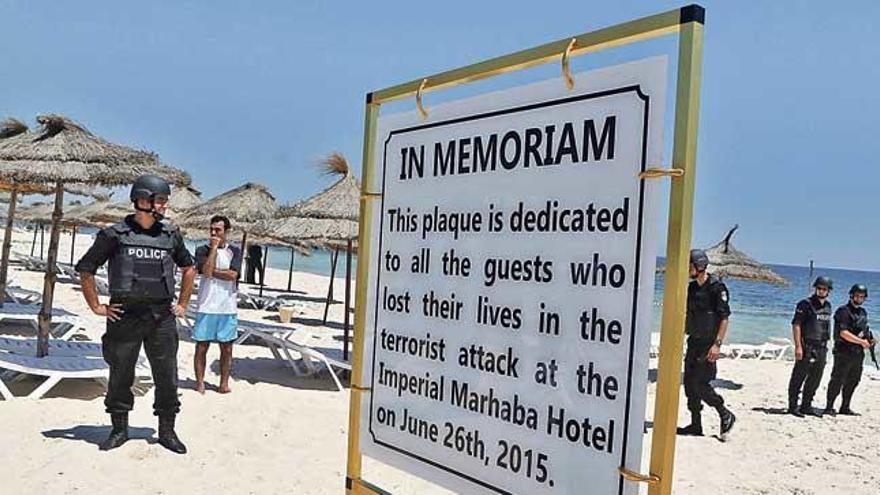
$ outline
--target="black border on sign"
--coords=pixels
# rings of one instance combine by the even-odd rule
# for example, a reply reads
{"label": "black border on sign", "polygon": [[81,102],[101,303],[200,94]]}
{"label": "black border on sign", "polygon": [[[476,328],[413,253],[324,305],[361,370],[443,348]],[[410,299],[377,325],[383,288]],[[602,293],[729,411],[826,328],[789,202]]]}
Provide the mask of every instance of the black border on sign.
{"label": "black border on sign", "polygon": [[[381,281],[381,258],[384,224],[384,211],[387,162],[387,146],[394,135],[454,124],[587,100],[623,94],[632,92],[644,102],[641,161],[640,170],[645,171],[647,164],[647,150],[650,97],[642,92],[640,85],[631,85],[619,88],[505,109],[438,122],[399,129],[390,132],[384,143],[382,166],[382,192],[377,261],[376,295],[378,294]],[[645,180],[640,180],[639,193],[638,226],[636,242],[633,299],[624,418],[623,442],[620,465],[625,466],[630,417],[633,360],[635,345],[635,335],[637,320],[637,305],[639,293],[640,265],[641,257]],[[379,300],[377,296],[374,320],[374,334],[371,365],[371,384],[369,425],[368,430],[375,443],[417,460],[498,493],[512,495],[508,491],[434,461],[378,439],[373,429],[373,399],[376,393],[375,374],[379,308]],[[618,494],[623,494],[624,479],[620,475]]]}

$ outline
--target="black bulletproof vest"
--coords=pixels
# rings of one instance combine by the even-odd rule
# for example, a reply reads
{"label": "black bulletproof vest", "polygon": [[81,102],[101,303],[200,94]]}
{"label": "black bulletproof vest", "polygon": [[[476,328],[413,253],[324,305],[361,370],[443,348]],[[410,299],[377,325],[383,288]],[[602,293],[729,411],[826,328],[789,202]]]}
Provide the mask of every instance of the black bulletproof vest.
{"label": "black bulletproof vest", "polygon": [[[851,326],[848,330],[856,336],[864,338],[864,333],[869,327],[868,323],[867,312],[861,307],[855,310],[848,304],[844,306],[844,311],[849,312],[850,316]],[[851,343],[843,340],[838,329],[835,329],[835,344],[834,351],[862,352],[863,348],[860,345]]]}
{"label": "black bulletproof vest", "polygon": [[110,227],[118,241],[117,250],[109,261],[109,281],[111,298],[118,299],[159,300],[173,298],[175,284],[172,252],[174,245],[174,231],[164,224],[147,231],[137,231],[125,221]]}
{"label": "black bulletproof vest", "polygon": [[[709,280],[702,286],[698,286],[693,290],[688,291],[686,323],[686,332],[692,340],[714,340],[717,336],[718,327],[721,319],[716,310],[716,300],[718,288],[714,286],[721,282],[711,275]],[[696,281],[691,284],[696,285]]]}
{"label": "black bulletproof vest", "polygon": [[814,341],[827,342],[830,337],[830,327],[832,316],[832,312],[831,305],[827,302],[823,305],[819,307],[815,307],[813,298],[809,298],[805,300],[809,309],[805,315],[801,325],[802,338],[807,341]]}

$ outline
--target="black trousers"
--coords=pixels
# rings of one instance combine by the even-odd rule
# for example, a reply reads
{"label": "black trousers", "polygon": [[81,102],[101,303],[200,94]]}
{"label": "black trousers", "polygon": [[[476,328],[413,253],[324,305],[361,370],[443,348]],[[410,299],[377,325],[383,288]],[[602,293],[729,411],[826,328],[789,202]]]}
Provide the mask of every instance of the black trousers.
{"label": "black trousers", "polygon": [[[257,259],[252,261],[248,260],[245,270],[245,282],[249,284],[254,284],[261,283],[264,279],[264,273],[261,259]],[[258,271],[259,273],[259,282],[256,277]]]}
{"label": "black trousers", "polygon": [[849,409],[851,400],[855,390],[861,378],[863,368],[864,352],[835,352],[831,378],[828,386],[826,407],[832,407],[838,395],[843,391],[841,409]]}
{"label": "black trousers", "polygon": [[716,363],[710,362],[705,358],[714,342],[696,342],[688,341],[684,364],[684,376],[683,380],[688,409],[692,412],[698,412],[702,410],[702,401],[711,407],[718,408],[724,404],[723,398],[716,393],[710,382],[716,378],[717,372]]}
{"label": "black trousers", "polygon": [[178,381],[177,366],[178,336],[176,319],[172,313],[169,301],[155,304],[123,304],[124,313],[119,321],[113,322],[108,320],[105,334],[102,338],[103,357],[110,367],[108,391],[104,402],[108,413],[124,413],[133,409],[134,397],[131,389],[134,383],[136,365],[141,347],[143,346],[151,367],[155,390],[155,398],[153,406],[155,416],[173,415],[179,412],[180,404],[177,395],[177,385]]}
{"label": "black trousers", "polygon": [[789,382],[788,393],[790,408],[798,408],[798,397],[802,389],[802,399],[801,406],[805,408],[811,407],[813,398],[820,384],[826,363],[827,344],[823,342],[804,342],[803,351],[803,358],[795,363]]}

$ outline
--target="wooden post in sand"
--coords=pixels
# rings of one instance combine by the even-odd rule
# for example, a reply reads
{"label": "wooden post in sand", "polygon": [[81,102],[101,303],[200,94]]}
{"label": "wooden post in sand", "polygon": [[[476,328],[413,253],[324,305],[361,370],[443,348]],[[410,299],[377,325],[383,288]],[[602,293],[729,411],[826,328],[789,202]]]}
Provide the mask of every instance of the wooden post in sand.
{"label": "wooden post in sand", "polygon": [[350,308],[351,286],[352,252],[352,241],[350,238],[347,242],[346,263],[346,273],[345,296],[344,311],[343,360],[348,361],[350,319]]}
{"label": "wooden post in sand", "polygon": [[5,300],[6,287],[7,281],[9,253],[10,253],[15,210],[16,209],[17,193],[17,189],[13,189],[10,193],[10,198],[7,216],[7,220],[2,251],[2,258],[3,262],[0,268],[0,306],[2,306]]}
{"label": "wooden post in sand", "polygon": [[59,181],[55,191],[55,202],[52,217],[52,229],[50,233],[49,251],[47,255],[46,271],[44,277],[42,304],[38,316],[37,357],[43,357],[48,355],[48,343],[51,325],[51,320],[56,274],[56,264],[60,232],[60,224],[62,213],[64,189]]}
{"label": "wooden post in sand", "polygon": [[35,224],[34,226],[34,235],[32,240],[32,244],[30,252],[30,256],[33,257],[34,255],[35,248],[38,232],[37,226]]}
{"label": "wooden post in sand", "polygon": [[327,300],[326,300],[323,318],[323,323],[325,326],[327,321],[328,315],[329,307],[333,298],[333,286],[335,278],[336,265],[338,256],[338,250],[334,249],[334,253],[331,257],[331,269],[330,280],[328,290]]}
{"label": "wooden post in sand", "polygon": [[287,287],[287,291],[290,292],[292,289],[293,272],[294,266],[295,250],[292,246],[290,247],[291,255],[289,267],[289,274]]}
{"label": "wooden post in sand", "polygon": [[265,244],[263,252],[264,253],[260,273],[260,279],[259,296],[262,297],[263,295],[263,291],[265,284],[265,272],[267,268],[268,264],[268,260],[269,246]]}
{"label": "wooden post in sand", "polygon": [[76,240],[77,226],[73,224],[71,233],[72,235],[71,246],[70,259],[70,263],[72,266],[75,262],[75,242]]}

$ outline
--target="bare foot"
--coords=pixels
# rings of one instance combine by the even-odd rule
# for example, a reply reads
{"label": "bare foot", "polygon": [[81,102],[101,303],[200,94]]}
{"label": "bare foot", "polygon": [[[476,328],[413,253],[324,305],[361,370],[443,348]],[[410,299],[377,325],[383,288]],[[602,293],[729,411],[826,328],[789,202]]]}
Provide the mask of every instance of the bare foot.
{"label": "bare foot", "polygon": [[227,394],[231,392],[231,388],[227,385],[220,385],[222,386],[218,387],[218,393],[225,394]]}
{"label": "bare foot", "polygon": [[204,382],[197,382],[196,387],[196,391],[201,394],[204,395],[205,391],[205,386]]}

